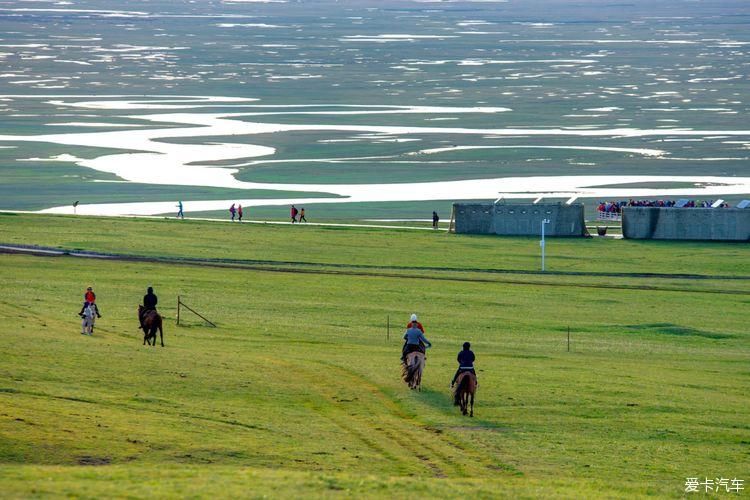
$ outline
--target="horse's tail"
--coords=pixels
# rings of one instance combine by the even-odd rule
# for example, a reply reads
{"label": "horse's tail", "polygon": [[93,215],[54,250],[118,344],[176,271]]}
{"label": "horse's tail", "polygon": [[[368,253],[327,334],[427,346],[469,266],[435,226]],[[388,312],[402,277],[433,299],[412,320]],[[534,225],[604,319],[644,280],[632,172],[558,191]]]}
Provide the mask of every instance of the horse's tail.
{"label": "horse's tail", "polygon": [[470,375],[466,374],[466,375],[461,376],[459,383],[455,386],[453,394],[453,402],[454,406],[460,406],[461,402],[461,398],[465,392],[468,392],[469,388],[469,379]]}
{"label": "horse's tail", "polygon": [[407,355],[402,364],[402,379],[408,384],[410,384],[414,378],[414,373],[415,375],[414,369],[409,363],[409,356]]}
{"label": "horse's tail", "polygon": [[407,375],[408,379],[407,382],[412,383],[417,377],[419,373],[422,368],[423,358],[416,354],[412,360],[412,363],[408,367],[408,371]]}

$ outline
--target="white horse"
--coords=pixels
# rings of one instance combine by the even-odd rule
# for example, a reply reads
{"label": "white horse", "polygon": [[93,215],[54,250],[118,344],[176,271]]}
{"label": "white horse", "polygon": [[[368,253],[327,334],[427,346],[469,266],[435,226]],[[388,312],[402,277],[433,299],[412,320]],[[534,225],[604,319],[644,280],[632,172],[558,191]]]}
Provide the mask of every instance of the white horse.
{"label": "white horse", "polygon": [[84,308],[82,323],[82,328],[81,335],[92,335],[93,333],[97,312],[97,308],[95,304],[91,303]]}

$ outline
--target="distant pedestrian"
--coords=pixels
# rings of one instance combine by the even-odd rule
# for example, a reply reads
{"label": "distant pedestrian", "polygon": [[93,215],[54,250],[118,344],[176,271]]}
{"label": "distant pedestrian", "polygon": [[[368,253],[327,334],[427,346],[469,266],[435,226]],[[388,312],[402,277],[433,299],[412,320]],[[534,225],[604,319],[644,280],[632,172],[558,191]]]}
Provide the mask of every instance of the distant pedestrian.
{"label": "distant pedestrian", "polygon": [[231,221],[234,221],[236,212],[235,204],[233,203],[229,209],[229,211],[231,215]]}
{"label": "distant pedestrian", "polygon": [[301,221],[307,222],[306,218],[305,217],[305,209],[303,206],[300,210],[299,214],[299,222],[303,222]]}
{"label": "distant pedestrian", "polygon": [[432,217],[432,225],[433,229],[437,229],[438,227],[439,217],[435,210],[434,212],[433,210]]}
{"label": "distant pedestrian", "polygon": [[178,218],[182,218],[184,219],[183,207],[183,203],[182,201],[178,201],[178,206],[177,204],[178,210],[177,216]]}
{"label": "distant pedestrian", "polygon": [[238,208],[238,218],[240,223],[241,223],[243,216],[243,209],[241,205],[239,205]]}
{"label": "distant pedestrian", "polygon": [[292,223],[296,223],[297,222],[297,218],[298,210],[294,205],[292,205],[290,210],[291,220]]}

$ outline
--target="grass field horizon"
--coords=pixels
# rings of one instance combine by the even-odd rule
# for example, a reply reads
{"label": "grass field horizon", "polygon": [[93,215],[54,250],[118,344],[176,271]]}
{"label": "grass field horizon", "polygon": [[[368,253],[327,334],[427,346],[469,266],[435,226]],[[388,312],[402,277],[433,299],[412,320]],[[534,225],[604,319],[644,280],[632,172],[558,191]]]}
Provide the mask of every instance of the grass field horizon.
{"label": "grass field horizon", "polygon": [[[746,244],[551,239],[548,243],[548,273],[538,273],[538,239],[467,236],[400,229],[340,228],[222,224],[216,222],[0,214],[0,243],[169,258],[168,262],[132,262],[0,254],[0,315],[5,331],[0,357],[0,487],[5,497],[63,496],[376,497],[682,497],[687,477],[747,478],[749,416],[747,387],[750,346],[746,325],[750,275]],[[410,392],[399,378],[400,336],[411,312],[418,312],[435,347],[429,351],[423,392]],[[451,404],[448,387],[460,345],[468,339],[476,352],[479,386],[474,419],[461,416]],[[149,284],[155,288],[165,320],[165,348],[142,346],[134,310]],[[92,338],[79,335],[80,295],[93,284],[103,315]],[[188,313],[175,325],[177,296],[218,324],[214,329]],[[209,267],[205,263],[233,260],[236,268]],[[572,337],[570,353],[566,344],[568,327]]]}

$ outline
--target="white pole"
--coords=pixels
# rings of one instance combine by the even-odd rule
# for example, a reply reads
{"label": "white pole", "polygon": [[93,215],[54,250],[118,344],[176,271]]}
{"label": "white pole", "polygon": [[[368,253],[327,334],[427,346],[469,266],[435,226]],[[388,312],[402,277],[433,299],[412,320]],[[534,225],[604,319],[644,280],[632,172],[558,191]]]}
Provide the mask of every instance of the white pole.
{"label": "white pole", "polygon": [[540,243],[542,255],[541,256],[541,270],[545,272],[545,225],[551,222],[549,219],[543,219],[541,222],[541,241]]}

